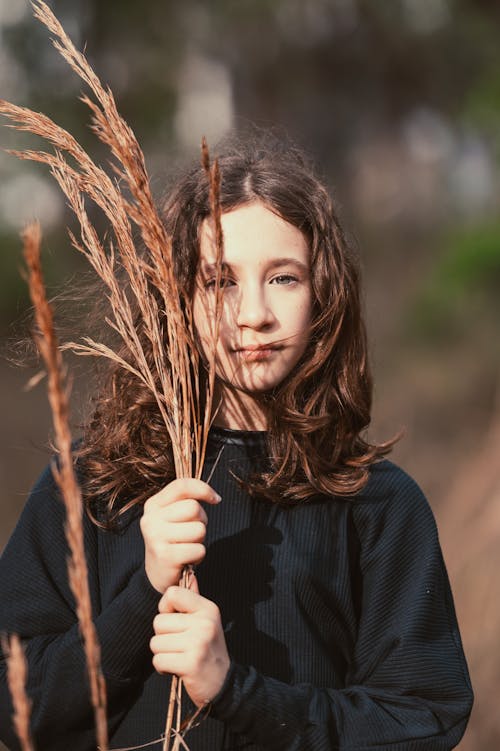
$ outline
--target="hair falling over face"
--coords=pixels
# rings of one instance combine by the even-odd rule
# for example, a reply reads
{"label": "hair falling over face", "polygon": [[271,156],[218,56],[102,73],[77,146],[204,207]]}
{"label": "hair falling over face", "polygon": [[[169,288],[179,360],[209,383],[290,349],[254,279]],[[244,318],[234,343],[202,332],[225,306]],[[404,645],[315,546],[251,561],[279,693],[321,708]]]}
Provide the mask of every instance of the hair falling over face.
{"label": "hair falling over face", "polygon": [[[271,134],[254,135],[226,142],[216,152],[221,174],[220,201],[223,219],[239,208],[259,205],[303,237],[308,251],[311,304],[308,339],[289,372],[284,370],[283,379],[250,395],[266,416],[268,448],[272,463],[270,470],[252,478],[252,492],[275,502],[290,504],[306,501],[319,494],[351,496],[359,492],[367,482],[370,465],[389,452],[395,440],[379,445],[368,443],[362,435],[370,423],[372,380],[368,360],[366,334],[362,313],[358,258],[338,221],[332,199],[301,152],[289,143]],[[107,497],[105,514],[110,522],[127,508],[140,503],[174,477],[172,454],[164,427],[153,398],[130,373],[111,365],[104,383],[96,397],[94,414],[86,429],[80,451],[81,459],[88,469],[85,496],[90,499]],[[197,165],[178,181],[165,200],[162,215],[165,227],[172,239],[175,276],[186,300],[194,300],[199,276],[204,223],[210,215],[209,185],[203,168]],[[92,515],[96,513],[98,501],[89,502]],[[140,319],[136,327],[141,336]]]}

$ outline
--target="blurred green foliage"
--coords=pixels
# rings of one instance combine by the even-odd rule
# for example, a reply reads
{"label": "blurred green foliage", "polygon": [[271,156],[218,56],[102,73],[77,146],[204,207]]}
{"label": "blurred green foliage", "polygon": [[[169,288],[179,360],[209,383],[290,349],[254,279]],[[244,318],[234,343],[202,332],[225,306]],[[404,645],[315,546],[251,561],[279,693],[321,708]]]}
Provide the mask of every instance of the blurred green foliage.
{"label": "blurred green foliage", "polygon": [[446,295],[463,295],[470,291],[480,288],[491,295],[493,301],[500,303],[500,298],[498,294],[500,282],[500,220],[454,231],[446,240],[446,251],[436,270],[436,278],[440,281],[441,287]]}
{"label": "blurred green foliage", "polygon": [[[440,241],[436,259],[429,277],[418,296],[415,304],[411,309],[410,328],[427,342],[432,341],[442,344],[443,340],[471,335],[471,328],[477,330],[487,322],[493,330],[497,328],[500,314],[500,220],[496,219],[484,222],[451,229]],[[500,353],[498,338],[493,349]]]}
{"label": "blurred green foliage", "polygon": [[[359,147],[383,132],[394,138],[410,114],[420,108],[437,114],[454,135],[467,128],[500,148],[498,121],[500,117],[500,3],[493,0],[387,0],[308,0],[255,0],[169,3],[160,0],[138,3],[134,0],[77,0],[73,3],[53,0],[51,6],[79,48],[83,48],[100,77],[112,87],[119,107],[135,131],[148,158],[157,185],[180,146],[175,121],[183,86],[182,68],[192,55],[219,63],[230,78],[235,122],[279,123],[312,151],[326,179],[334,184],[356,223],[356,196],[350,180],[353,159]],[[88,114],[77,99],[83,85],[50,46],[48,32],[27,13],[18,23],[0,27],[1,42],[15,63],[21,86],[10,98],[46,113],[69,129],[99,162],[107,158],[88,130]],[[449,233],[430,273],[428,300],[465,300],[473,279],[475,291],[492,286],[496,224],[487,220],[484,227],[457,229]],[[11,229],[2,229],[0,316],[12,317],[26,295],[18,276],[19,256]],[[63,229],[57,229],[51,239],[51,256],[46,256],[47,276],[64,278],[74,263]],[[445,215],[426,242],[432,248],[455,217]],[[417,305],[416,319],[432,318],[433,304]],[[407,215],[394,217],[392,227],[397,223],[416,222]],[[16,148],[26,143],[20,133]],[[389,246],[392,228],[385,229]]]}

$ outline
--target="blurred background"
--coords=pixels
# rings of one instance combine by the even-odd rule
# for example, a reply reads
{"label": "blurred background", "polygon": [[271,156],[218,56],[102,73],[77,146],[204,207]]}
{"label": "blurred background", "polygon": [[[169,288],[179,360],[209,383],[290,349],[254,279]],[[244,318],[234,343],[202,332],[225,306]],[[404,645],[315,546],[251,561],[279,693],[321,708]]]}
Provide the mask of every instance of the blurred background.
{"label": "blurred background", "polygon": [[[496,574],[500,561],[500,403],[499,399],[500,227],[500,4],[495,0],[217,0],[208,1],[58,0],[49,4],[111,90],[145,151],[154,189],[159,196],[181,162],[196,155],[203,133],[212,144],[228,130],[252,122],[264,127],[278,125],[311,153],[336,198],[343,221],[360,250],[365,276],[366,306],[376,384],[372,437],[383,440],[403,428],[406,434],[394,450],[394,459],[416,478],[426,493],[437,517],[476,695],[471,725],[460,747],[463,751],[499,748],[500,716],[495,702],[500,682],[500,603]],[[28,392],[23,388],[36,370],[12,365],[20,353],[16,342],[26,334],[27,291],[21,276],[20,230],[27,219],[39,217],[44,231],[44,262],[50,295],[73,289],[87,271],[67,240],[65,228],[72,220],[54,182],[44,169],[0,152],[0,332],[3,344],[0,365],[0,394],[3,428],[0,440],[0,550],[9,537],[33,480],[48,459],[49,415],[43,383]],[[0,97],[44,112],[71,131],[96,159],[107,159],[87,128],[88,114],[78,99],[82,85],[51,47],[46,30],[32,18],[27,0],[0,0]],[[75,425],[85,400],[86,373],[80,361],[74,369]],[[23,135],[2,127],[0,144],[4,149],[40,145]]]}

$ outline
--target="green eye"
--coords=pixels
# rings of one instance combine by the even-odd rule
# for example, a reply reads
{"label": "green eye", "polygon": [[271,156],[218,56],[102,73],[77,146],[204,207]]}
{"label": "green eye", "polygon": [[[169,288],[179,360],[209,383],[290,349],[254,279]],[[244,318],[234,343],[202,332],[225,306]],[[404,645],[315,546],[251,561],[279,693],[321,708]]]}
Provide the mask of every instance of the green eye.
{"label": "green eye", "polygon": [[293,275],[289,274],[280,274],[272,279],[271,282],[280,285],[288,285],[298,281],[297,277]]}

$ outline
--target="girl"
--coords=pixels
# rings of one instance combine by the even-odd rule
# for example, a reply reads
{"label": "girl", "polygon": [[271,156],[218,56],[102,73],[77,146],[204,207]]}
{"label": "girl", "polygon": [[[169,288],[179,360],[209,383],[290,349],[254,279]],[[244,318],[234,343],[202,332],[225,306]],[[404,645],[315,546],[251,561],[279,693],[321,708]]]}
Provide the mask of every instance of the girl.
{"label": "girl", "polygon": [[[258,143],[240,142],[221,153],[224,305],[217,351],[217,403],[202,480],[173,478],[170,445],[152,399],[127,372],[111,369],[79,448],[78,469],[88,508],[85,531],[93,605],[107,687],[111,748],[161,747],[171,672],[182,676],[191,710],[204,707],[204,719],[186,737],[191,751],[230,749],[300,751],[354,750],[443,751],[457,746],[471,710],[472,694],[433,516],[417,485],[384,457],[391,445],[370,445],[361,434],[370,422],[371,383],[356,261],[337,221],[330,197],[298,151],[264,138]],[[39,480],[2,558],[0,568],[0,630],[19,633],[26,643],[34,738],[43,751],[94,749],[95,737],[74,604],[67,582],[63,511],[50,469]],[[191,293],[201,352],[206,347],[216,279],[206,176],[197,166],[178,183],[165,204],[164,220],[174,243],[177,279]],[[13,749],[18,748],[10,723],[11,708],[2,667],[1,738]],[[182,568],[196,564],[196,586],[188,591],[177,586]]]}

